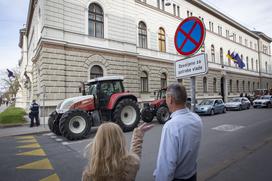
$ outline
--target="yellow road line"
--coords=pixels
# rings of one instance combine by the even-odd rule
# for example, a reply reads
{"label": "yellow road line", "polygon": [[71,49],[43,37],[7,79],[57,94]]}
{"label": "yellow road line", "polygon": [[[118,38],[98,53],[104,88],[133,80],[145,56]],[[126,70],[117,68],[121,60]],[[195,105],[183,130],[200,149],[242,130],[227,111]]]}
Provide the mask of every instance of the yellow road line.
{"label": "yellow road line", "polygon": [[37,140],[35,139],[29,139],[27,140],[19,140],[16,142],[21,143],[37,143]]}
{"label": "yellow road line", "polygon": [[37,143],[32,143],[34,144],[29,144],[25,145],[17,146],[17,148],[40,148],[40,145]]}
{"label": "yellow road line", "polygon": [[17,139],[35,139],[34,136],[16,136],[18,137],[14,137]]}
{"label": "yellow road line", "polygon": [[33,162],[20,166],[16,167],[18,169],[26,169],[41,170],[53,170],[53,168],[49,160],[47,158],[45,159]]}
{"label": "yellow road line", "polygon": [[23,156],[46,156],[45,151],[44,153],[43,149],[38,149],[34,150],[26,152],[16,154],[16,155]]}
{"label": "yellow road line", "polygon": [[41,181],[60,181],[60,180],[57,174],[54,174],[50,176],[40,180]]}

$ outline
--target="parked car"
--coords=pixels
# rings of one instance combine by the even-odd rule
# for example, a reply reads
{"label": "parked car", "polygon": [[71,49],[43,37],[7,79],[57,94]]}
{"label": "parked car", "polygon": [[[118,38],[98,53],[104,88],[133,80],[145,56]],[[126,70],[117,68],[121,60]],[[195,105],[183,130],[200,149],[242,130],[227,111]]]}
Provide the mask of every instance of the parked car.
{"label": "parked car", "polygon": [[201,115],[213,115],[217,113],[224,113],[226,112],[226,108],[224,103],[222,99],[208,99],[204,100],[199,104],[196,107],[196,108],[195,112]]}
{"label": "parked car", "polygon": [[272,95],[264,95],[266,96],[261,96],[260,98],[253,101],[253,106],[254,108],[263,107],[267,107],[267,108],[272,106]]}
{"label": "parked car", "polygon": [[251,104],[249,100],[247,99],[249,98],[243,97],[239,97],[235,98],[232,98],[229,102],[225,104],[227,110],[238,110],[240,111],[244,109],[249,109]]}

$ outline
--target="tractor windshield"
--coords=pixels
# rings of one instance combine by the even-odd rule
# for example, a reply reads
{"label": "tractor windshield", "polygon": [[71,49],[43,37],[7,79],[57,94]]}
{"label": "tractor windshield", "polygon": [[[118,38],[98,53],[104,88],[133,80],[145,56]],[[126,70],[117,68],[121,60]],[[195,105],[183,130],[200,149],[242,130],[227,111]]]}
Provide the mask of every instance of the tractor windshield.
{"label": "tractor windshield", "polygon": [[86,91],[87,95],[96,95],[96,90],[97,84],[88,84],[87,89],[86,87]]}

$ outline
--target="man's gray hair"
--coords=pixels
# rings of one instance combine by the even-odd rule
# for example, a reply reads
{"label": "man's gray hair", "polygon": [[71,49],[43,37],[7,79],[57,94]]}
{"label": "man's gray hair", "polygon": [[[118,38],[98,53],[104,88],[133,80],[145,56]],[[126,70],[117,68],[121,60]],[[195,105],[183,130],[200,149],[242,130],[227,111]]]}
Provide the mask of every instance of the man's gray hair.
{"label": "man's gray hair", "polygon": [[174,99],[176,104],[185,104],[187,99],[187,94],[185,86],[181,85],[177,83],[173,84],[172,84],[168,86],[167,90],[167,94],[170,94]]}

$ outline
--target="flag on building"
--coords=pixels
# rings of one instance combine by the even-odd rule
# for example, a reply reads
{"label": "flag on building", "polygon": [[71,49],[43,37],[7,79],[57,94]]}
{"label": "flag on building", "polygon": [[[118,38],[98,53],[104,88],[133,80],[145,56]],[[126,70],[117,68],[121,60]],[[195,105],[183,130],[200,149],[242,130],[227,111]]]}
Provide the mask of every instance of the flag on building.
{"label": "flag on building", "polygon": [[245,65],[243,61],[240,57],[238,53],[236,53],[234,57],[235,60],[237,60],[238,67],[242,69],[246,66]]}
{"label": "flag on building", "polygon": [[234,59],[234,55],[235,56],[233,51],[230,55],[229,53],[225,56],[227,56],[227,58],[231,60],[235,63],[237,63],[237,60]]}
{"label": "flag on building", "polygon": [[9,79],[11,77],[15,78],[14,73],[8,69],[7,70]]}

